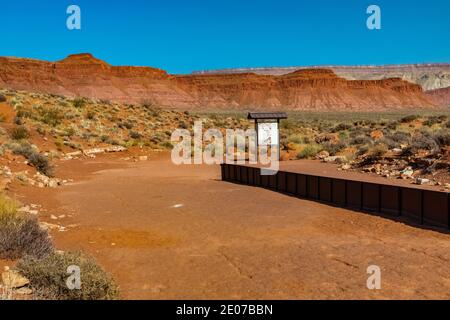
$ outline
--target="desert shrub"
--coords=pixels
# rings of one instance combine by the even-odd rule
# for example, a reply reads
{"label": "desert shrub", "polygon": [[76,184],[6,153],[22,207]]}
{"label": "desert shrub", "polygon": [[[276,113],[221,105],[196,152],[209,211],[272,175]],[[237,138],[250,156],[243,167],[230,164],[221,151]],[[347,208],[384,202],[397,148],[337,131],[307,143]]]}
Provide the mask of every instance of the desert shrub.
{"label": "desert shrub", "polygon": [[372,142],[372,139],[369,137],[365,135],[359,135],[350,140],[350,145],[359,145],[368,144]]}
{"label": "desert shrub", "polygon": [[187,129],[188,127],[184,121],[180,121],[178,126],[179,126],[180,129]]}
{"label": "desert shrub", "polygon": [[392,130],[396,130],[399,124],[397,121],[394,121],[390,123],[385,127],[388,129]]}
{"label": "desert shrub", "polygon": [[60,113],[59,109],[53,108],[43,108],[39,110],[40,117],[40,121],[51,126],[55,127],[61,123],[63,118],[62,114]]}
{"label": "desert shrub", "polygon": [[411,155],[416,153],[420,150],[426,150],[434,152],[439,150],[439,147],[437,143],[433,138],[428,136],[429,135],[422,134],[420,135],[415,135],[413,138],[411,143],[409,147],[404,150],[403,155]]}
{"label": "desert shrub", "polygon": [[440,117],[436,116],[431,116],[433,117],[429,117],[425,122],[424,120],[423,125],[427,126],[431,126],[430,127],[436,124],[438,124],[442,122],[442,119]]}
{"label": "desert shrub", "polygon": [[20,109],[16,112],[16,116],[20,118],[32,118],[33,116],[32,112],[30,110]]}
{"label": "desert shrub", "polygon": [[19,126],[14,128],[11,130],[11,138],[15,140],[20,140],[27,139],[30,135],[28,130],[23,126]]}
{"label": "desert shrub", "polygon": [[289,119],[284,119],[280,121],[280,128],[283,129],[289,130],[295,128],[295,124],[294,121],[293,121]]}
{"label": "desert shrub", "polygon": [[304,141],[302,136],[298,134],[293,134],[288,137],[288,141],[293,143],[300,144]]}
{"label": "desert shrub", "polygon": [[411,136],[409,133],[401,131],[395,131],[397,132],[387,134],[386,137],[398,143],[408,143],[411,137]]}
{"label": "desert shrub", "polygon": [[313,144],[307,144],[297,155],[297,159],[306,159],[315,157],[317,153],[321,151],[322,149],[323,148],[319,145]]}
{"label": "desert shrub", "polygon": [[352,127],[352,125],[345,123],[341,123],[337,125],[330,131],[335,132],[337,132],[351,129]]}
{"label": "desert shrub", "polygon": [[173,145],[170,141],[166,141],[164,142],[163,142],[159,145],[162,147],[166,149],[172,150],[173,149]]}
{"label": "desert shrub", "polygon": [[118,127],[124,129],[124,128],[129,130],[133,128],[133,124],[130,122],[128,121],[118,122]]}
{"label": "desert shrub", "polygon": [[101,136],[100,137],[100,141],[104,143],[108,143],[109,144],[112,140],[110,136],[108,135],[103,135]]}
{"label": "desert shrub", "polygon": [[341,142],[335,143],[326,142],[326,143],[322,145],[324,150],[326,150],[331,155],[335,155],[339,152],[347,147],[346,143],[339,141]]}
{"label": "desert shrub", "polygon": [[13,151],[16,155],[17,154],[24,156],[32,166],[33,166],[40,172],[48,176],[53,176],[53,168],[50,163],[47,157],[41,154],[34,149],[28,144],[23,144],[14,148]]}
{"label": "desert shrub", "polygon": [[130,131],[130,137],[133,139],[139,139],[143,136],[138,132],[134,131]]}
{"label": "desert shrub", "polygon": [[409,123],[418,119],[420,117],[417,115],[409,115],[404,117],[399,120],[402,123]]}
{"label": "desert shrub", "polygon": [[368,150],[368,155],[372,158],[379,158],[386,154],[386,153],[388,150],[387,146],[385,144],[381,143],[377,143]]}
{"label": "desert shrub", "polygon": [[23,121],[21,117],[15,116],[17,117],[14,117],[13,123],[17,125],[23,125]]}
{"label": "desert shrub", "polygon": [[17,207],[16,203],[2,194],[0,194],[0,258],[5,259],[17,259],[26,256],[30,256],[40,258],[45,256],[52,252],[53,248],[52,244],[47,232],[40,228],[37,218],[21,215],[17,211]]}
{"label": "desert shrub", "polygon": [[86,104],[86,100],[83,98],[75,98],[73,101],[73,105],[74,107],[80,109],[78,108],[83,108]]}
{"label": "desert shrub", "polygon": [[433,138],[440,147],[450,146],[450,132],[446,131],[440,131],[435,134]]}
{"label": "desert shrub", "polygon": [[[71,300],[111,300],[119,298],[118,287],[110,276],[90,257],[77,253],[65,252],[63,253],[52,253],[40,259],[32,257],[26,257],[20,260],[17,265],[17,270],[30,280],[30,285],[33,289],[41,294],[41,298],[46,299]],[[76,266],[80,268],[81,284],[81,289],[70,290],[67,285],[68,273],[67,271],[69,266]]]}
{"label": "desert shrub", "polygon": [[0,94],[0,103],[5,102],[7,101],[6,97],[2,94]]}
{"label": "desert shrub", "polygon": [[93,120],[95,119],[95,115],[96,115],[94,111],[92,110],[88,110],[86,113],[86,118],[89,120]]}

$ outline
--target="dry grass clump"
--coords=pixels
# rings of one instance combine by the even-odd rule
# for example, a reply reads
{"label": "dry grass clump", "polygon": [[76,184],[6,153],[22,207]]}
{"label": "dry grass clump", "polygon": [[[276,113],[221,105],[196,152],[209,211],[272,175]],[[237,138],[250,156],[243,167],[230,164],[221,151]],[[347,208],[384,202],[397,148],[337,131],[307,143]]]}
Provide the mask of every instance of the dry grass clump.
{"label": "dry grass clump", "polygon": [[20,126],[13,128],[11,131],[11,138],[14,140],[23,140],[29,138],[30,135],[29,132],[26,127],[22,126]]}
{"label": "dry grass clump", "polygon": [[53,251],[53,246],[46,231],[41,229],[36,218],[21,214],[17,212],[17,204],[3,194],[0,194],[0,258],[7,259],[17,259],[25,256],[29,256],[41,258]]}
{"label": "dry grass clump", "polygon": [[[114,281],[92,258],[77,252],[73,253],[69,252],[59,253],[54,252],[48,255],[43,258],[39,259],[31,257],[26,257],[18,262],[17,267],[18,271],[30,280],[30,284],[33,290],[38,293],[40,299],[65,300],[113,300],[119,298],[119,294],[118,287]],[[69,276],[68,269],[69,266],[78,266],[80,269],[81,288],[70,290],[66,282]]]}
{"label": "dry grass clump", "polygon": [[20,155],[24,156],[32,166],[33,166],[40,172],[50,177],[53,176],[54,170],[52,165],[47,157],[41,154],[28,144],[24,143],[13,147],[13,152]]}

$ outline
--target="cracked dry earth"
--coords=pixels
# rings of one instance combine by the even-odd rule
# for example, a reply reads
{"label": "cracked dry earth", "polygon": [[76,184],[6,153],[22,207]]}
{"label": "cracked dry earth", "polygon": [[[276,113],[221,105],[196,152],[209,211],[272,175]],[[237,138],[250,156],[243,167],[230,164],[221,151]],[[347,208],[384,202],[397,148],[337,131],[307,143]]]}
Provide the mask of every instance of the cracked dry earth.
{"label": "cracked dry earth", "polygon": [[[154,156],[145,162],[131,163],[112,158],[100,157],[90,160],[76,160],[60,163],[58,169],[60,175],[75,178],[76,183],[56,189],[34,189],[16,186],[13,191],[24,202],[41,204],[45,210],[39,215],[44,222],[51,214],[68,216],[59,222],[70,226],[67,232],[52,232],[57,248],[64,250],[82,250],[93,255],[107,271],[111,272],[121,287],[122,297],[126,299],[318,299],[371,299],[403,298],[407,299],[450,298],[450,235],[444,232],[422,229],[376,216],[333,207],[280,194],[267,190],[220,181],[220,167],[200,166],[174,166],[167,156]],[[374,264],[382,269],[382,289],[373,291],[366,288],[367,267]]]}

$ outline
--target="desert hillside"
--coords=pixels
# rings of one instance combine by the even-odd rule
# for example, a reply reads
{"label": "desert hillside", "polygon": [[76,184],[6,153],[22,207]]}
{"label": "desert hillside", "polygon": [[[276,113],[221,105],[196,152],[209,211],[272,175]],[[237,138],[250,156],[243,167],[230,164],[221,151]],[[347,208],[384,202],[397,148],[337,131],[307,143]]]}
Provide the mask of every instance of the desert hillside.
{"label": "desert hillside", "polygon": [[148,67],[137,67],[113,66],[88,54],[77,54],[57,62],[49,62],[36,60],[15,58],[0,58],[0,87],[17,90],[24,90],[75,97],[84,97],[122,103],[144,103],[169,108],[197,110],[225,110],[234,109],[239,110],[260,109],[330,111],[380,111],[404,109],[436,108],[439,104],[423,92],[420,86],[398,78],[374,80],[349,80],[338,76],[330,69],[304,69],[281,75],[262,75],[253,73],[190,75],[171,75],[162,70]]}
{"label": "desert hillside", "polygon": [[450,64],[446,63],[435,63],[431,64],[388,65],[384,66],[337,66],[333,65],[327,66],[314,66],[306,67],[302,66],[282,67],[248,68],[225,69],[217,70],[211,70],[195,72],[194,74],[227,74],[246,73],[250,72],[263,75],[284,75],[295,71],[309,68],[310,69],[324,68],[332,70],[335,74],[348,80],[377,80],[389,78],[399,78],[421,85],[425,91],[450,87]]}

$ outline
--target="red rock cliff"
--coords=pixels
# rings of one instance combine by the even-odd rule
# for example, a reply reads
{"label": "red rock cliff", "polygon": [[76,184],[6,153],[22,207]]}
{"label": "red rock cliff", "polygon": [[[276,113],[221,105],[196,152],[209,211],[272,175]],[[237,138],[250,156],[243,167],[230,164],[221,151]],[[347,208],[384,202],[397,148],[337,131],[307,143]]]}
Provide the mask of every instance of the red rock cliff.
{"label": "red rock cliff", "polygon": [[420,86],[396,78],[380,80],[358,80],[350,81],[335,75],[330,69],[306,69],[279,76],[267,75],[259,75],[251,73],[229,74],[183,75],[173,76],[160,69],[145,67],[114,67],[88,53],[70,56],[56,63],[29,59],[9,58],[0,58],[0,86],[14,89],[45,92],[70,96],[78,96],[130,103],[141,103],[145,101],[151,101],[164,107],[199,110],[214,109],[273,109],[296,110],[331,110],[335,111],[352,110],[372,111],[391,110],[403,108],[433,108],[437,103],[424,94]]}

